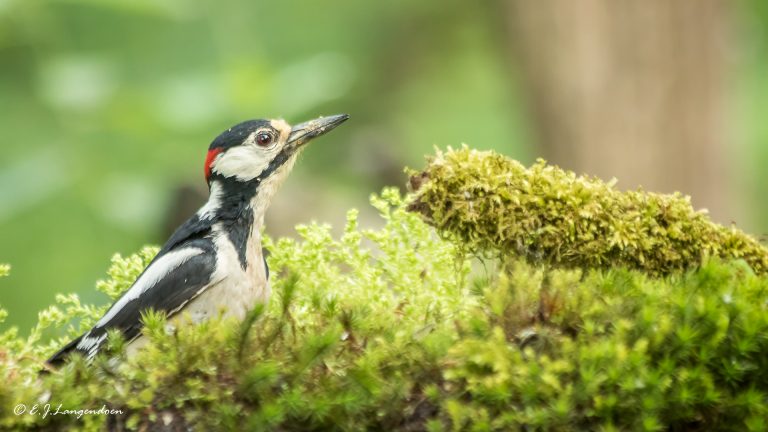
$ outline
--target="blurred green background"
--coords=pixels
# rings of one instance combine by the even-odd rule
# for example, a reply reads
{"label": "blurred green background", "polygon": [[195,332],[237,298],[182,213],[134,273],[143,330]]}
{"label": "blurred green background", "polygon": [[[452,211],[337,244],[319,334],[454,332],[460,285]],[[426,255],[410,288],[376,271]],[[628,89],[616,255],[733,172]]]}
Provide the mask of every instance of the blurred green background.
{"label": "blurred green background", "polygon": [[[191,213],[205,187],[202,175],[204,153],[211,140],[226,127],[252,117],[282,117],[291,123],[342,112],[351,114],[350,122],[309,147],[273,205],[266,231],[272,235],[290,235],[294,224],[316,220],[340,226],[348,207],[367,208],[368,195],[386,185],[405,185],[404,166],[418,167],[434,146],[461,145],[497,150],[526,163],[543,155],[572,170],[622,178],[621,174],[576,163],[546,144],[547,134],[566,127],[548,117],[559,108],[540,103],[543,84],[536,78],[553,76],[556,83],[567,83],[572,63],[557,66],[561,74],[539,73],[552,62],[537,62],[537,53],[560,53],[557,43],[540,50],[535,44],[570,40],[568,26],[536,19],[551,11],[526,11],[526,2],[397,1],[371,2],[328,0],[321,2],[276,1],[88,0],[0,0],[0,262],[13,265],[11,276],[0,281],[0,304],[11,312],[7,324],[28,328],[57,292],[77,292],[87,301],[104,302],[92,288],[116,251],[127,255],[147,243],[161,244],[179,218]],[[717,91],[726,138],[716,162],[728,166],[728,202],[740,226],[758,235],[768,228],[768,206],[763,199],[768,180],[768,92],[768,7],[763,0],[718,3],[714,19],[724,22],[718,59],[723,66]],[[696,197],[696,191],[673,183],[656,183],[642,179],[637,182],[665,192],[679,189]],[[609,167],[617,165],[601,159],[602,151],[584,150],[575,144],[570,148]],[[720,221],[728,223],[735,217],[720,208]],[[656,30],[647,27],[637,31],[637,41]],[[717,173],[701,172],[702,177],[719,182]],[[608,74],[619,77],[633,74],[631,70]],[[587,92],[573,100],[593,100]],[[568,110],[552,118],[569,119]]]}

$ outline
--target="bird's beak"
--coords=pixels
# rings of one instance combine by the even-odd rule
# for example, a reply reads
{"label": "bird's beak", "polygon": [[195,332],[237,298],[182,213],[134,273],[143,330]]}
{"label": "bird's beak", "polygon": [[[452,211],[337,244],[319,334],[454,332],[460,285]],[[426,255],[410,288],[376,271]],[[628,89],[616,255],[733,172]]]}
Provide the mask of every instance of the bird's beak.
{"label": "bird's beak", "polygon": [[291,132],[288,139],[288,143],[295,147],[299,147],[314,138],[324,134],[333,129],[348,119],[350,115],[344,114],[322,117],[302,123],[296,125],[292,127]]}

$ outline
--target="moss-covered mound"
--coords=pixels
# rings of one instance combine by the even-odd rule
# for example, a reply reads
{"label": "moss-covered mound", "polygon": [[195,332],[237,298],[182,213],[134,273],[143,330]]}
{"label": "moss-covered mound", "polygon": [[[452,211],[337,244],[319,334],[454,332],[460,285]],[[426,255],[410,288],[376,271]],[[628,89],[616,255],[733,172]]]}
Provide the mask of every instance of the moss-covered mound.
{"label": "moss-covered mound", "polygon": [[[125,430],[432,431],[733,430],[767,430],[768,420],[768,278],[754,273],[746,263],[705,260],[700,267],[661,278],[621,267],[613,269],[557,269],[520,260],[489,261],[474,273],[464,244],[440,240],[418,214],[406,211],[404,201],[393,189],[372,200],[386,222],[381,230],[359,230],[355,211],[350,212],[343,236],[334,239],[328,226],[299,226],[299,239],[268,242],[275,295],[266,307],[257,307],[244,323],[215,319],[199,326],[180,326],[169,334],[160,315],[148,314],[145,329],[152,342],[137,358],[124,359],[119,338],[110,337],[111,353],[98,357],[91,366],[78,357],[59,370],[39,376],[42,361],[61,343],[97,319],[105,308],[82,304],[75,295],[59,296],[57,304],[40,314],[40,322],[26,338],[11,330],[0,335],[0,430]],[[126,289],[157,250],[150,248],[128,258],[115,257],[107,280],[96,287],[112,297]],[[53,329],[68,335],[52,342],[42,342]]]}
{"label": "moss-covered mound", "polygon": [[534,263],[586,268],[606,268],[618,266],[641,270],[654,275],[668,274],[698,265],[707,257],[745,260],[757,274],[768,272],[768,250],[755,240],[734,227],[724,227],[711,222],[704,212],[693,210],[689,198],[678,194],[667,195],[638,191],[620,192],[614,188],[614,183],[582,176],[548,165],[542,159],[529,168],[496,153],[464,149],[439,152],[430,161],[425,171],[413,174],[411,184],[418,192],[410,207],[424,216],[426,221],[444,233],[456,236],[469,250],[486,252],[490,251],[523,257]]}

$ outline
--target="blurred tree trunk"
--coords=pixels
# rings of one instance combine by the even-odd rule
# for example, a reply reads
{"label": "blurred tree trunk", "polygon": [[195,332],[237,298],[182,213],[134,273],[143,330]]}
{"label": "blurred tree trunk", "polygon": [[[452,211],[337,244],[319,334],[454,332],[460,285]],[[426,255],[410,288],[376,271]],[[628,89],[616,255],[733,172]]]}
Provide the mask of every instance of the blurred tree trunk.
{"label": "blurred tree trunk", "polygon": [[727,4],[724,0],[655,0],[633,1],[603,0],[510,0],[505,11],[514,58],[523,74],[523,84],[528,97],[541,156],[565,168],[606,178],[617,177],[622,188],[631,189],[641,186],[647,190],[663,192],[679,191],[691,195],[694,206],[708,208],[715,219],[727,224],[738,215],[729,206],[725,132],[724,75],[726,58]]}

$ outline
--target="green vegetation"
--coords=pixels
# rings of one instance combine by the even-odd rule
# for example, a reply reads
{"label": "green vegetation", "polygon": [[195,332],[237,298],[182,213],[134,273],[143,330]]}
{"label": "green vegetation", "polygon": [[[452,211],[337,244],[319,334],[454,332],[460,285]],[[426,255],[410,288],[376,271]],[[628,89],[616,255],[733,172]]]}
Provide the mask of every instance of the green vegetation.
{"label": "green vegetation", "polygon": [[757,274],[768,272],[768,250],[754,239],[734,227],[727,228],[711,222],[704,212],[693,210],[689,198],[678,194],[664,195],[640,191],[620,192],[613,187],[615,183],[582,176],[548,165],[541,159],[528,169],[518,162],[492,152],[482,152],[466,148],[437,153],[423,173],[413,173],[411,181],[418,194],[409,208],[422,214],[428,222],[449,236],[454,236],[467,250],[523,257],[535,264],[585,268],[601,268],[624,267],[641,270],[652,275],[664,275],[696,266],[708,257],[745,260]]}
{"label": "green vegetation", "polygon": [[[42,343],[44,335],[58,327],[73,336],[99,316],[104,309],[82,304],[76,296],[58,296],[58,305],[41,313],[37,328],[25,340],[12,330],[0,336],[0,429],[67,428],[99,430],[109,421],[112,427],[147,428],[155,424],[199,430],[223,429],[322,430],[766,430],[768,414],[768,278],[753,270],[748,259],[729,262],[713,256],[662,277],[635,269],[621,254],[608,254],[595,266],[556,268],[556,262],[514,258],[518,248],[499,254],[497,236],[483,239],[486,218],[463,222],[468,239],[452,233],[440,238],[393,188],[371,199],[386,224],[379,230],[359,229],[356,211],[350,211],[343,235],[336,240],[325,225],[298,226],[299,239],[268,240],[274,297],[266,307],[257,307],[244,323],[220,319],[167,332],[163,316],[148,314],[145,331],[153,343],[135,358],[123,359],[120,338],[110,337],[110,352],[88,366],[78,357],[57,372],[38,376],[40,362],[62,341]],[[462,151],[438,155],[429,167],[430,181],[422,177],[417,208],[423,211],[427,192],[440,190],[435,166],[447,177],[482,172],[505,159]],[[96,287],[114,298],[132,282],[157,249],[146,249],[134,256],[114,258],[108,279]],[[53,409],[118,409],[118,415],[13,415],[13,408],[22,402],[28,406],[48,400]],[[517,174],[548,173],[573,180],[574,188],[593,187],[621,201],[628,198],[593,180],[579,180],[538,163],[530,172],[520,167]],[[682,211],[684,200],[649,195],[677,210],[679,224],[704,224],[703,215]],[[472,252],[489,251],[481,265],[472,271]],[[461,155],[467,159],[461,166],[446,162]],[[431,221],[454,220],[433,211]],[[736,233],[746,246],[757,243]],[[468,158],[486,168],[473,170]],[[476,182],[497,180],[477,175]]]}

